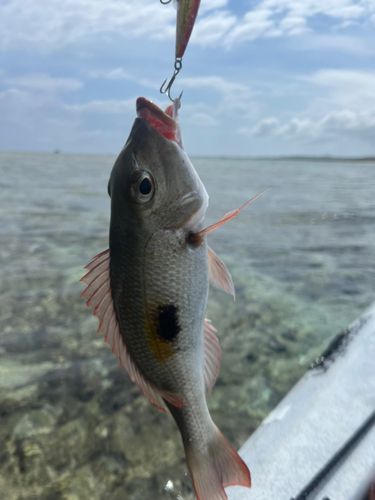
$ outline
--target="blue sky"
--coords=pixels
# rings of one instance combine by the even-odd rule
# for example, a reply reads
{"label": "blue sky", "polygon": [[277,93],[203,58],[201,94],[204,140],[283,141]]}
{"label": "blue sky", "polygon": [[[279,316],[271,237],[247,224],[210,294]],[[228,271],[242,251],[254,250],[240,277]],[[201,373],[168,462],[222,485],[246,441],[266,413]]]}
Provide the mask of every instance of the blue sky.
{"label": "blue sky", "polygon": [[[180,118],[186,151],[191,155],[223,155],[246,156],[292,154],[375,155],[375,0],[201,0],[201,8],[193,35],[183,60],[183,67],[173,89],[175,95],[184,89]],[[135,99],[143,95],[165,108],[170,101],[159,93],[161,82],[173,72],[176,9],[171,5],[163,5],[157,0],[0,0],[0,150],[9,150],[81,152],[88,153],[118,153],[125,142],[135,116]]]}

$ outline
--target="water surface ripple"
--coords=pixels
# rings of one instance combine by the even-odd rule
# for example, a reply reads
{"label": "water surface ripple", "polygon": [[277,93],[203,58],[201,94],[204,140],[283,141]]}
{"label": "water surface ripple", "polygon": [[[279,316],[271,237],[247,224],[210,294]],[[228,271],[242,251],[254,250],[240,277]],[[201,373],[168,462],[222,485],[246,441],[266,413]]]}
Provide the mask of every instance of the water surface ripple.
{"label": "water surface ripple", "polygon": [[[90,258],[108,247],[109,202],[107,184],[114,157],[102,156],[0,152],[0,325],[0,491],[7,500],[117,500],[194,499],[179,434],[171,418],[156,410],[131,383],[97,331],[97,321],[78,296],[85,287],[79,281]],[[236,288],[236,300],[212,288],[206,313],[216,327],[223,352],[219,378],[208,403],[213,419],[234,446],[239,447],[337,334],[351,322],[375,299],[375,166],[357,163],[197,159],[193,160],[211,198],[207,216],[207,226],[264,189],[274,188],[245,208],[239,216],[209,237],[210,244],[231,270]]]}

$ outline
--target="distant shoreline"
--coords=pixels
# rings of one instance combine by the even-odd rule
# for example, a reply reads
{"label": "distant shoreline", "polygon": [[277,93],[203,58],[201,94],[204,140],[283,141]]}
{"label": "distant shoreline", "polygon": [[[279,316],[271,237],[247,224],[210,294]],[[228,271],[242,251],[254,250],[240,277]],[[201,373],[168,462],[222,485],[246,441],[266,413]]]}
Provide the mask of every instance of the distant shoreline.
{"label": "distant shoreline", "polygon": [[229,160],[236,160],[271,161],[287,161],[310,162],[320,162],[327,163],[331,162],[348,163],[375,164],[375,157],[344,157],[322,156],[262,156],[256,157],[252,156],[246,157],[215,156],[201,156],[191,156],[191,158],[200,159],[206,159],[213,158]]}
{"label": "distant shoreline", "polygon": [[[300,156],[296,155],[266,156],[236,156],[214,155],[210,156],[206,155],[188,155],[193,159],[210,159],[233,160],[239,161],[243,160],[262,161],[287,161],[310,162],[323,162],[328,163],[332,162],[347,163],[358,163],[375,165],[375,157],[370,156],[360,157],[346,157],[324,156]],[[96,156],[110,156],[115,157],[118,155],[114,153],[91,153],[65,152],[58,150],[49,152],[45,151],[12,151],[0,150],[0,153],[31,154],[49,154]]]}

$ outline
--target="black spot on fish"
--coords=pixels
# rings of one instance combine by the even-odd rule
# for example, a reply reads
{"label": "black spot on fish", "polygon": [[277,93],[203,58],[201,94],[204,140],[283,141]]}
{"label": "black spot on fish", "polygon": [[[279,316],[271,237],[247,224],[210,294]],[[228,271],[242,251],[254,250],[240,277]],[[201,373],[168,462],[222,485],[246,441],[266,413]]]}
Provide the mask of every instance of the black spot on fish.
{"label": "black spot on fish", "polygon": [[160,337],[167,341],[171,341],[174,340],[181,330],[180,326],[178,322],[178,308],[173,305],[167,305],[158,307],[159,312],[158,319],[158,323],[159,323],[157,332]]}

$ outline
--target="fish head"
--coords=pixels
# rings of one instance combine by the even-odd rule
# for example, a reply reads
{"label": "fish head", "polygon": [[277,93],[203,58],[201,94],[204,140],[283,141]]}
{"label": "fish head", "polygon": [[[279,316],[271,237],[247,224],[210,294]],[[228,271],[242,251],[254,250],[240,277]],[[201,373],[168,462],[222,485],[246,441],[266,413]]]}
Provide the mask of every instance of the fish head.
{"label": "fish head", "polygon": [[181,228],[191,231],[199,229],[202,224],[208,204],[208,196],[204,186],[183,148],[177,113],[179,105],[178,99],[164,112],[153,103],[140,97],[137,101],[137,115],[127,141],[112,169],[108,187],[112,205],[112,212],[151,231],[162,229]]}

